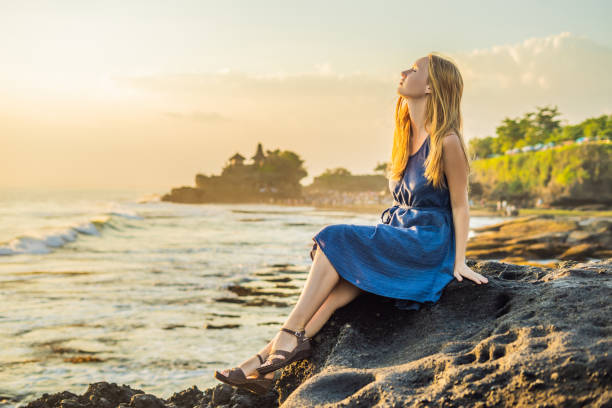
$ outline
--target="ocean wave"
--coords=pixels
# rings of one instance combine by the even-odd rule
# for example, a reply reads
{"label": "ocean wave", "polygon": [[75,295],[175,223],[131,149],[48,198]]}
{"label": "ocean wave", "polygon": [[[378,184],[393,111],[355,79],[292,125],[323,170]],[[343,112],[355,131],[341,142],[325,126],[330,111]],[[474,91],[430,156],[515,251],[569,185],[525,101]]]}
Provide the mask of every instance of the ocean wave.
{"label": "ocean wave", "polygon": [[121,217],[129,219],[143,220],[145,218],[141,216],[134,213],[120,212],[114,211],[109,213],[112,217],[113,216]]}
{"label": "ocean wave", "polygon": [[47,254],[53,252],[53,248],[60,248],[67,244],[76,240],[80,234],[91,236],[100,236],[103,230],[107,228],[115,230],[121,230],[125,228],[134,228],[134,225],[125,221],[130,220],[143,220],[143,217],[134,213],[124,212],[112,211],[104,214],[92,217],[89,221],[76,223],[67,226],[62,228],[55,228],[51,230],[44,230],[20,235],[8,241],[0,243],[0,256],[23,254]]}

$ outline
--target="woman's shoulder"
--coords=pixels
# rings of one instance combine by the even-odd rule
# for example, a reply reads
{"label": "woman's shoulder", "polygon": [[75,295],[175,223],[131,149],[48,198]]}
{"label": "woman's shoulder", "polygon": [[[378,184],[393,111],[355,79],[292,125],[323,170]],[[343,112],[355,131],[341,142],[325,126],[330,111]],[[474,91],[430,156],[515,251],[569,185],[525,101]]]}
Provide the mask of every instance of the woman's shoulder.
{"label": "woman's shoulder", "polygon": [[452,146],[456,144],[460,144],[460,141],[458,135],[454,132],[452,131],[448,133],[443,137],[443,145],[444,147],[448,147]]}
{"label": "woman's shoulder", "polygon": [[449,132],[448,134],[443,137],[442,144],[442,155],[445,159],[448,156],[459,158],[463,153],[463,147],[460,139],[457,134],[453,132]]}

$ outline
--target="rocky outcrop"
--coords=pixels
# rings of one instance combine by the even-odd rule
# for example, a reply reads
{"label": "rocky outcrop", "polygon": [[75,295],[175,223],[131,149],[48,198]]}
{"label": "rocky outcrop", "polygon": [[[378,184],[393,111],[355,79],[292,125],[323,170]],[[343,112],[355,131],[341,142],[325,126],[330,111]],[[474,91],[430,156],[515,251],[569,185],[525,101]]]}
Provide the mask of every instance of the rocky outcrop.
{"label": "rocky outcrop", "polygon": [[165,194],[161,197],[161,201],[167,201],[179,203],[190,204],[195,204],[208,202],[212,201],[212,195],[205,190],[188,186],[181,186],[183,187],[172,188],[170,193]]}
{"label": "rocky outcrop", "polygon": [[535,215],[508,220],[497,224],[473,229],[477,234],[468,241],[466,253],[467,257],[479,259],[497,259],[508,262],[529,264],[529,260],[548,259],[573,260],[582,261],[590,258],[605,259],[612,256],[612,219],[593,217],[557,217],[550,215]]}
{"label": "rocky outcrop", "polygon": [[125,385],[102,383],[91,384],[86,393],[80,396],[67,392],[45,395],[26,406],[31,408],[54,407],[326,407],[494,407],[527,406],[554,407],[612,407],[612,258],[603,261],[587,262],[566,261],[554,269],[489,261],[469,261],[468,266],[490,278],[487,284],[477,285],[468,280],[451,282],[438,302],[416,311],[402,311],[394,308],[390,299],[366,293],[336,312],[315,337],[314,353],[309,359],[297,362],[277,372],[277,383],[273,390],[261,397],[223,384],[201,391],[195,387],[179,392],[164,400]]}

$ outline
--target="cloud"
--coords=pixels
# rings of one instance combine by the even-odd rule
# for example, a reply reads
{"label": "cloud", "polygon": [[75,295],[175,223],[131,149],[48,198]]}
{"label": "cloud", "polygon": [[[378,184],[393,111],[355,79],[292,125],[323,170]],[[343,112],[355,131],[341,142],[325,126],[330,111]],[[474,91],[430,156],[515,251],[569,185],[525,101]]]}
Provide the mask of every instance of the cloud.
{"label": "cloud", "polygon": [[[196,122],[209,128],[203,133],[218,156],[234,154],[236,148],[248,150],[261,141],[265,147],[288,149],[299,152],[308,164],[309,178],[329,168],[343,166],[355,173],[371,172],[377,162],[386,160],[391,147],[394,108],[396,100],[397,78],[360,72],[346,73],[336,72],[329,63],[320,63],[306,73],[271,72],[265,75],[251,75],[245,72],[228,69],[207,73],[175,74],[114,78],[122,86],[149,94],[151,101],[158,101],[160,105],[152,107],[165,117]],[[495,135],[495,129],[505,117],[517,117],[546,105],[557,105],[565,123],[575,123],[587,118],[610,112],[611,106],[609,100],[612,93],[612,50],[584,37],[564,32],[542,38],[529,38],[513,44],[504,44],[452,54],[446,53],[459,65],[465,84],[463,100],[464,134],[467,139]],[[219,165],[211,160],[204,171],[213,172]]]}
{"label": "cloud", "polygon": [[[18,94],[21,83],[0,80],[0,86],[7,98],[0,102],[4,115],[0,118],[9,152],[2,164],[6,170],[0,185],[31,185],[77,183],[81,185],[141,185],[146,182],[170,186],[191,181],[196,172],[217,173],[229,157],[237,151],[250,156],[260,141],[266,149],[282,148],[297,151],[304,160],[309,174],[306,183],[328,168],[345,167],[355,174],[370,173],[378,163],[387,160],[391,147],[398,75],[368,73],[361,61],[355,61],[363,71],[341,72],[328,61],[321,61],[305,72],[270,72],[262,76],[227,68],[215,72],[187,73],[125,77],[113,76],[109,85],[104,77],[104,88],[113,98],[98,98],[96,92],[84,93],[79,87],[67,94],[62,87],[61,99],[52,91]],[[612,111],[610,96],[612,92],[612,50],[582,36],[563,32],[546,37],[526,39],[512,43],[448,54],[458,64],[464,78],[463,113],[465,138],[494,135],[495,129],[505,117],[517,117],[546,105],[557,105],[564,119],[571,124]],[[54,168],[53,172],[40,172],[45,168]]]}
{"label": "cloud", "polygon": [[[477,49],[462,53],[449,54],[459,66],[464,78],[464,132],[468,138],[494,134],[495,128],[505,116],[518,116],[544,105],[557,105],[565,120],[571,123],[610,111],[609,96],[612,92],[612,49],[600,45],[585,37],[566,32],[561,33],[541,38],[528,38],[520,42]],[[287,74],[283,72],[254,76],[238,71],[226,69],[211,73],[164,75],[134,78],[116,78],[124,85],[162,95],[164,102],[197,107],[197,111],[210,111],[219,113],[177,113],[175,117],[207,122],[235,116],[237,111],[242,118],[250,118],[250,111],[267,118],[293,111],[296,120],[319,120],[333,112],[338,120],[353,118],[357,110],[360,117],[373,121],[389,121],[390,115],[388,111],[395,99],[395,80],[362,73],[336,73],[329,63],[320,63],[309,72]],[[376,109],[376,103],[384,103],[384,109]]]}
{"label": "cloud", "polygon": [[528,111],[534,111],[536,106],[557,105],[564,119],[571,124],[587,118],[610,112],[610,95],[612,91],[612,80],[609,74],[612,70],[612,49],[600,45],[585,37],[563,32],[543,38],[529,38],[515,44],[501,45],[451,55],[459,66],[464,78],[464,99],[466,126],[474,136],[493,135],[495,127],[506,116],[519,116]]}
{"label": "cloud", "polygon": [[372,94],[377,91],[389,92],[389,87],[394,90],[393,85],[384,79],[361,73],[345,74],[333,72],[329,64],[316,65],[314,72],[292,73],[279,72],[262,75],[249,75],[245,72],[227,69],[216,73],[182,74],[169,74],[144,77],[115,77],[116,81],[121,85],[146,91],[161,95],[182,98],[186,100],[193,98],[200,100],[223,98],[230,98],[236,101],[253,98],[261,102],[269,99],[284,98],[290,96],[294,99],[308,97],[361,95]]}

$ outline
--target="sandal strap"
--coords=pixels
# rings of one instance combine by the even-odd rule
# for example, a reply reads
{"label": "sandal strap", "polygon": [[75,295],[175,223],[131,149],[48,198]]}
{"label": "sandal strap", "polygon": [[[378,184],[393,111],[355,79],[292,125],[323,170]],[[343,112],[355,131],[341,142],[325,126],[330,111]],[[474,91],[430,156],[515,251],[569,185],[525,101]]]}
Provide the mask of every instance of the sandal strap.
{"label": "sandal strap", "polygon": [[260,354],[257,354],[257,356],[259,359],[261,364],[263,364],[265,361]]}
{"label": "sandal strap", "polygon": [[305,329],[302,329],[298,331],[294,331],[290,329],[283,327],[282,326],[280,330],[284,331],[293,335],[299,339],[301,339],[306,338],[305,333]]}
{"label": "sandal strap", "polygon": [[[262,363],[263,366],[267,365],[276,364],[280,362],[285,361],[293,354],[293,351],[277,350],[273,350],[269,355],[266,361],[268,364]],[[284,357],[284,358],[279,357],[269,358],[273,355],[280,355]]]}
{"label": "sandal strap", "polygon": [[283,356],[288,357],[292,354],[292,352],[283,350],[274,350],[270,355],[278,354]]}
{"label": "sandal strap", "polygon": [[287,358],[273,357],[275,358],[269,359],[267,360],[268,364],[263,365],[265,366],[270,365],[274,365],[276,364],[287,360]]}
{"label": "sandal strap", "polygon": [[[268,354],[268,358],[264,361],[262,361],[262,365],[267,365],[276,364],[280,362],[285,361],[291,357],[295,353],[295,349],[291,351],[281,350],[273,350]],[[280,330],[284,331],[293,335],[298,338],[298,345],[295,347],[299,346],[305,342],[311,339],[305,335],[305,330],[303,327],[301,330],[297,331],[292,330],[285,327],[281,327]],[[273,355],[280,355],[285,358],[276,357],[272,359],[269,357]],[[261,360],[261,356],[257,355]]]}

